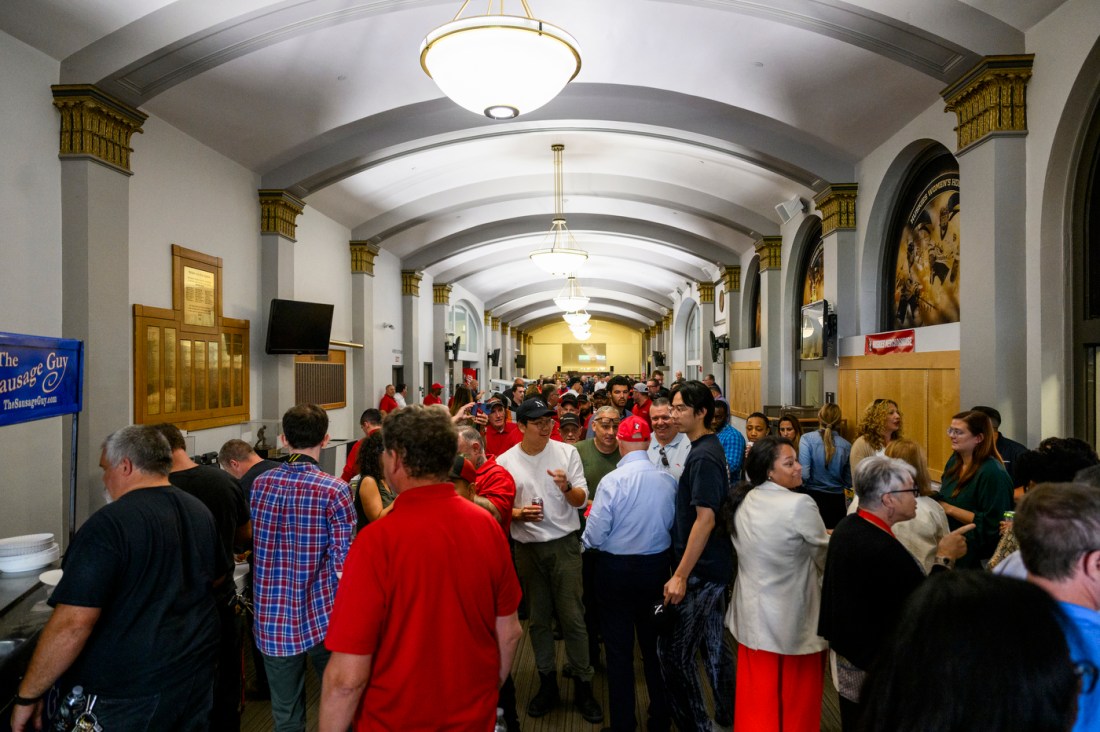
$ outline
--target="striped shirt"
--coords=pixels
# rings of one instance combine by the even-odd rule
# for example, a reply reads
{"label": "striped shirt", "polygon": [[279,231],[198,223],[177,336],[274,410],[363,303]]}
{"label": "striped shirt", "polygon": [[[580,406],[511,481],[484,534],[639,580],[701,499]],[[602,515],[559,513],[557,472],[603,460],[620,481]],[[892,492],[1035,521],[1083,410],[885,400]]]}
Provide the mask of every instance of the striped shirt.
{"label": "striped shirt", "polygon": [[342,571],[355,523],[355,516],[347,483],[322,472],[308,456],[292,455],[289,461],[255,479],[251,496],[251,514],[253,523],[255,634],[259,650],[269,656],[283,657],[300,654],[324,640],[338,582],[337,573]]}

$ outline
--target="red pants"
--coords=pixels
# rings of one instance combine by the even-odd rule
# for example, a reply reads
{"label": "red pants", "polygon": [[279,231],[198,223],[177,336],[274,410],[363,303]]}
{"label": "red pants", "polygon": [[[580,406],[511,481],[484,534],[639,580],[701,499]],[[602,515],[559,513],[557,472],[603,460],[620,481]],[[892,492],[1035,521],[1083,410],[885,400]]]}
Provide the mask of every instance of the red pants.
{"label": "red pants", "polygon": [[825,652],[802,655],[782,655],[760,650],[754,650],[738,644],[734,730],[741,732],[819,732],[824,678]]}

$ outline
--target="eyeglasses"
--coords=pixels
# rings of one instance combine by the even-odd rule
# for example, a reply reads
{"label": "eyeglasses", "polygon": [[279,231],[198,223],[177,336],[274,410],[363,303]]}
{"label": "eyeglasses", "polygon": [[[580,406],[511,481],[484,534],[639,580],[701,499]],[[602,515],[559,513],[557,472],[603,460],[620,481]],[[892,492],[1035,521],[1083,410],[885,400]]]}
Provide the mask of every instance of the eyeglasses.
{"label": "eyeglasses", "polygon": [[669,461],[666,454],[665,447],[661,446],[659,449],[659,453],[663,467],[669,467],[670,465]]}
{"label": "eyeglasses", "polygon": [[552,429],[554,423],[552,418],[548,417],[537,419],[529,420],[527,425],[535,426],[539,431],[544,431]]}
{"label": "eyeglasses", "polygon": [[1080,695],[1086,695],[1090,694],[1095,690],[1100,673],[1095,665],[1087,661],[1076,663],[1074,669],[1074,674],[1080,685]]}
{"label": "eyeglasses", "polygon": [[675,404],[671,406],[671,410],[675,412],[682,413],[682,412],[691,411],[692,408],[688,405],[684,404]]}
{"label": "eyeglasses", "polygon": [[966,430],[955,428],[948,428],[945,433],[950,437],[957,437],[964,436],[968,434]]}
{"label": "eyeglasses", "polygon": [[883,492],[883,495],[891,494],[906,493],[911,493],[915,498],[919,496],[920,492],[919,488],[908,489]]}

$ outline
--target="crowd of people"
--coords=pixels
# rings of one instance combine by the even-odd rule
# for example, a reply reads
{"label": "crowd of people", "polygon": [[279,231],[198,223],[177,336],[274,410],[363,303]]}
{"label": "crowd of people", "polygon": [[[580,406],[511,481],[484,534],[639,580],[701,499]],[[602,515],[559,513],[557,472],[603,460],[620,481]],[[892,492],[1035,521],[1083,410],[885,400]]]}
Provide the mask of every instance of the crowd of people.
{"label": "crowd of people", "polygon": [[[240,722],[242,648],[253,652],[258,692],[270,697],[275,731],[306,730],[305,676],[310,664],[322,682],[318,729],[520,729],[521,714],[538,719],[569,703],[584,721],[614,730],[733,730],[799,732],[819,729],[826,674],[837,692],[843,730],[1100,730],[1100,458],[1082,440],[1050,438],[1031,451],[999,434],[1000,414],[984,406],[958,413],[946,430],[952,453],[936,486],[922,446],[904,436],[902,412],[893,399],[875,399],[861,414],[851,443],[840,434],[843,417],[837,404],[824,404],[811,427],[793,414],[748,414],[742,434],[715,379],[669,381],[658,370],[642,380],[619,375],[517,380],[507,392],[486,393],[470,378],[446,396],[438,383],[415,405],[402,384],[388,385],[377,408],[367,408],[340,476],[328,475],[318,464],[328,438],[328,416],[318,405],[299,404],[282,415],[283,455],[267,460],[242,440],[229,440],[217,455],[221,469],[195,464],[173,425],[127,426],[105,439],[100,462],[108,502],[76,534],[50,602],[54,609],[14,700],[12,727],[18,731],[55,718],[76,685],[92,700],[86,711],[106,730],[237,730]],[[523,633],[523,618],[538,674],[537,690],[521,707],[511,669]],[[640,653],[649,704],[638,719],[634,660]],[[243,553],[251,565],[249,588],[238,594],[233,569]],[[605,711],[592,683],[604,673],[610,707]]]}

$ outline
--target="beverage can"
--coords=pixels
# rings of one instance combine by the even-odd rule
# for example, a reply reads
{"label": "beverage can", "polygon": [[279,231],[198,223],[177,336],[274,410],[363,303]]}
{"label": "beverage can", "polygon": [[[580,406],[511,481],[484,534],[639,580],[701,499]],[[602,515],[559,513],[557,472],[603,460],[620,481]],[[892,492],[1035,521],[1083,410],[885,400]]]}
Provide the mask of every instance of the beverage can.
{"label": "beverage can", "polygon": [[536,506],[543,507],[544,505],[544,499],[540,497],[536,497],[532,499],[531,504]]}
{"label": "beverage can", "polygon": [[1010,522],[1014,520],[1015,511],[1004,511],[1002,516],[1002,520]]}

